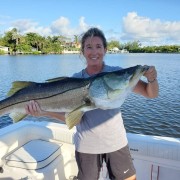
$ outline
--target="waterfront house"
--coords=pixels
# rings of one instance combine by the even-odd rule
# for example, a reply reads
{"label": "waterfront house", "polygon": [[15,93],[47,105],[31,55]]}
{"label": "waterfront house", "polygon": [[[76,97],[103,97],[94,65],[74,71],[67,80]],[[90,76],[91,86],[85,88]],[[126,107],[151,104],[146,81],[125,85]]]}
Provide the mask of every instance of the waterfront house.
{"label": "waterfront house", "polygon": [[5,54],[8,54],[10,50],[9,47],[1,46],[0,45],[0,50],[4,51]]}

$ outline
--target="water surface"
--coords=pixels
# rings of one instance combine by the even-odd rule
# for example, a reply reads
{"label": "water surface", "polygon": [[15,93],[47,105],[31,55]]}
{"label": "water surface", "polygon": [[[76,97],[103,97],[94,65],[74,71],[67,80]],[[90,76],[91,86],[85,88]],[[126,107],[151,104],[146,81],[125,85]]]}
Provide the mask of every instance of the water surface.
{"label": "water surface", "polygon": [[[180,54],[107,54],[105,58],[105,63],[109,65],[120,66],[125,68],[139,64],[144,65],[153,65],[156,67],[158,74],[158,80],[160,88],[159,97],[155,99],[148,99],[139,95],[131,94],[126,100],[122,107],[121,106],[125,126],[128,132],[162,136],[175,137],[180,138],[180,62]],[[80,71],[85,65],[83,58],[78,55],[28,55],[12,56],[6,55],[4,56],[0,56],[0,100],[4,98],[11,86],[11,83],[16,80],[24,80],[41,82],[47,79],[62,76],[70,76],[74,73]],[[11,119],[2,117],[0,119],[0,128],[8,125],[12,123]]]}

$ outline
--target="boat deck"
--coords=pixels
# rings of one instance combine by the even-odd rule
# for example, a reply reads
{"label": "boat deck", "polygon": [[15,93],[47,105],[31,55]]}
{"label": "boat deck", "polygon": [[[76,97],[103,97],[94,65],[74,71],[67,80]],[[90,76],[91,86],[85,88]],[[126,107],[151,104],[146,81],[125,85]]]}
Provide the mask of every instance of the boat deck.
{"label": "boat deck", "polygon": [[[47,180],[51,179],[56,180],[63,180],[72,179],[77,173],[77,167],[74,153],[75,149],[73,142],[73,137],[76,129],[68,130],[65,124],[57,123],[57,120],[52,120],[49,123],[49,119],[41,118],[27,118],[27,119],[18,123],[10,125],[0,130],[0,167],[2,167],[4,171],[3,173],[0,173],[0,179],[40,179]],[[129,143],[130,150],[136,170],[138,180],[146,180],[150,179],[161,180],[169,180],[171,179],[176,180],[180,180],[180,139],[174,138],[163,137],[153,136],[148,136],[140,134],[135,134],[127,133],[127,136]],[[11,154],[17,149],[19,149],[24,146],[27,142],[36,140],[38,139],[45,140],[50,142],[57,143],[61,143],[61,153],[45,167],[38,169],[29,170],[25,168],[10,167],[4,158]],[[108,175],[105,164],[104,163],[99,180],[109,180]],[[36,145],[33,152],[37,150],[38,145]],[[19,155],[22,157],[22,154]]]}

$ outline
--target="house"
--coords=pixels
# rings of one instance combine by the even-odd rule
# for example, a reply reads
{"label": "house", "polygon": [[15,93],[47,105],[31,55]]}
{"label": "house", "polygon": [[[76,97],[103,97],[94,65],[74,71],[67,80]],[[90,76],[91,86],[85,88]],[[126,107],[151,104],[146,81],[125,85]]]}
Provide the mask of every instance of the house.
{"label": "house", "polygon": [[119,48],[115,47],[114,47],[108,51],[110,52],[108,53],[119,53],[120,52]]}
{"label": "house", "polygon": [[128,53],[130,52],[126,49],[122,49],[121,51],[120,49],[120,53]]}
{"label": "house", "polygon": [[4,51],[5,54],[8,54],[10,50],[9,47],[1,46],[0,45],[0,50]]}

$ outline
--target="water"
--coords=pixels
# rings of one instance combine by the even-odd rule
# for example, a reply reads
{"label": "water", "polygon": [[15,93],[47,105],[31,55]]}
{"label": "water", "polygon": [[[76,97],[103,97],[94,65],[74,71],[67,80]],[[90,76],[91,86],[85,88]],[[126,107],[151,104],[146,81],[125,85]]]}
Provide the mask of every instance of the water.
{"label": "water", "polygon": [[[133,66],[138,64],[145,65],[155,65],[158,73],[158,80],[160,88],[159,97],[155,99],[148,99],[136,94],[131,94],[121,108],[125,125],[127,132],[162,136],[175,137],[180,138],[180,62],[180,54],[107,54],[105,58],[105,63],[109,65],[127,67]],[[0,100],[4,98],[11,86],[11,82],[18,80],[24,80],[41,82],[47,79],[60,76],[71,76],[75,72],[80,71],[85,65],[83,58],[78,55],[43,55],[35,56],[31,55],[27,56],[22,55],[20,56],[10,56],[0,56]],[[12,123],[11,119],[6,117],[0,117],[0,128],[4,127]]]}

